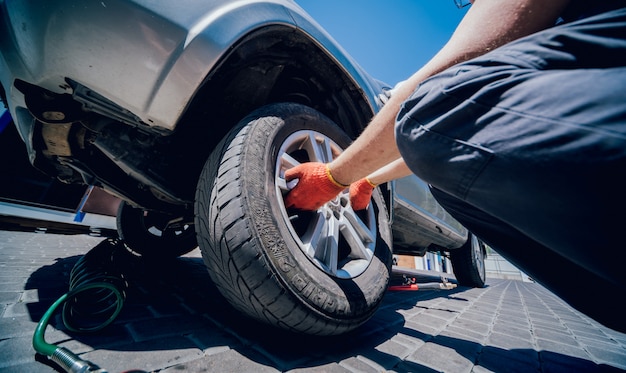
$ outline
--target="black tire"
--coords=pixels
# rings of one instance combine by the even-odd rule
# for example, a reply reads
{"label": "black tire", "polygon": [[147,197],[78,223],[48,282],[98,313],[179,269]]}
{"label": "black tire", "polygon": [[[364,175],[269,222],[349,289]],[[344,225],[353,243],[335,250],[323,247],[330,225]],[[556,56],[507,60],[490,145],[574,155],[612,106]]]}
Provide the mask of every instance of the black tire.
{"label": "black tire", "polygon": [[474,235],[470,233],[469,239],[461,248],[450,251],[450,258],[452,265],[454,274],[459,284],[463,286],[481,288],[485,286],[486,276],[485,262],[486,250],[484,243]]}
{"label": "black tire", "polygon": [[[288,191],[284,180],[284,170],[301,162],[313,160],[307,152],[296,145],[305,139],[331,139],[336,143],[323,148],[328,150],[323,157],[333,158],[334,146],[346,147],[351,141],[331,120],[307,106],[281,103],[261,108],[240,122],[215,150],[206,164],[198,185],[196,197],[196,226],[200,248],[212,279],[225,297],[234,307],[250,317],[290,331],[315,335],[334,335],[347,332],[366,322],[377,309],[388,287],[392,259],[389,223],[382,197],[377,190],[370,206],[362,212],[354,212],[350,207],[347,191],[315,212],[290,211],[284,208],[283,197]],[[318,245],[328,237],[324,218],[335,223],[353,225],[341,227],[346,233],[338,233],[337,246],[330,245],[326,253],[337,253],[336,261],[329,255],[317,257],[304,249],[320,249]],[[325,233],[310,241],[306,237],[318,228]],[[365,235],[370,242],[363,244],[361,240]],[[352,250],[364,255],[359,260]]]}
{"label": "black tire", "polygon": [[117,226],[118,234],[128,248],[133,252],[147,259],[158,260],[172,259],[190,252],[198,246],[194,228],[192,222],[181,223],[189,219],[177,218],[167,214],[149,211],[134,207],[123,201],[120,205],[117,212]]}

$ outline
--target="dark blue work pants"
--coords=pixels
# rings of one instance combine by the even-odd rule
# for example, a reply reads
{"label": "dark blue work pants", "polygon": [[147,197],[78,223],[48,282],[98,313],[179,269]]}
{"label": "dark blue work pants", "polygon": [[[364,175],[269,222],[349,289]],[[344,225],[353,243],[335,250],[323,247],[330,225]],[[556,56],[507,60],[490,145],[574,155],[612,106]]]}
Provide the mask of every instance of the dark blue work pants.
{"label": "dark blue work pants", "polygon": [[405,103],[397,118],[396,138],[401,154],[413,172],[432,186],[433,194],[454,217],[499,253],[574,307],[609,327],[626,333],[626,315],[620,307],[626,295],[626,10],[620,9],[545,30],[506,45],[478,58],[455,66],[423,82]]}

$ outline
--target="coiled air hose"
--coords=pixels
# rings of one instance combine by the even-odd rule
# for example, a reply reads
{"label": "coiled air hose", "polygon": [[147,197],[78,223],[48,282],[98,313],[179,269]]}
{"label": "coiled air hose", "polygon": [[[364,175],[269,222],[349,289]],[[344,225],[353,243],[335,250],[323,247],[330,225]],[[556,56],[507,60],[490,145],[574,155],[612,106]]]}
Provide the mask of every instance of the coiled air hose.
{"label": "coiled air hose", "polygon": [[95,332],[109,325],[121,311],[128,286],[123,269],[132,264],[134,258],[125,248],[123,243],[116,239],[105,239],[77,261],[70,273],[70,282],[69,291],[53,303],[42,317],[37,326],[33,338],[33,346],[36,352],[48,357],[67,372],[107,372],[92,363],[82,359],[67,349],[46,342],[44,336],[46,328],[52,316],[58,307],[63,304],[62,319],[66,328],[73,332]]}

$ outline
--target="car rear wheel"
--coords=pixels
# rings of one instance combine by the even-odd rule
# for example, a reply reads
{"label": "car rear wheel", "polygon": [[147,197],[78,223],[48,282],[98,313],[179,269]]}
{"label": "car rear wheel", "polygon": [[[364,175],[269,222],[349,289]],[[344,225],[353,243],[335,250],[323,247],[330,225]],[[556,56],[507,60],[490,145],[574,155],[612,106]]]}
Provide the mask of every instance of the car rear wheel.
{"label": "car rear wheel", "polygon": [[474,235],[470,233],[468,241],[460,249],[450,251],[450,258],[452,265],[454,274],[459,284],[463,286],[482,288],[485,284],[486,278],[485,260],[486,250],[484,243]]}
{"label": "car rear wheel", "polygon": [[236,308],[251,317],[291,331],[317,335],[331,335],[344,333],[357,327],[369,319],[378,307],[388,286],[392,260],[389,222],[381,195],[377,190],[368,209],[356,212],[350,206],[347,190],[316,211],[306,212],[287,209],[282,200],[289,190],[284,178],[284,171],[306,161],[329,162],[350,143],[350,138],[330,120],[315,110],[302,105],[282,103],[263,107],[244,119],[219,145],[206,163],[198,185],[196,197],[196,226],[200,248],[212,279],[225,297]]}
{"label": "car rear wheel", "polygon": [[147,259],[160,260],[175,258],[190,252],[198,246],[192,222],[182,217],[177,217],[163,213],[149,211],[134,207],[123,200],[119,206],[117,214],[117,226],[118,234],[128,248],[133,252]]}

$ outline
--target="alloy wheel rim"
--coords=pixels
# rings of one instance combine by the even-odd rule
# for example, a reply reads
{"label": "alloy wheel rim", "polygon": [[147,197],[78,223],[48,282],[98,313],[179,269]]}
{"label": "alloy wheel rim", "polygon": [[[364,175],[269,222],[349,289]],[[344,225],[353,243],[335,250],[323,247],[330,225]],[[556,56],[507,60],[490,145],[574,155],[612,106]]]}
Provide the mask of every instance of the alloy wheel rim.
{"label": "alloy wheel rim", "polygon": [[287,137],[280,146],[276,161],[275,172],[276,195],[279,203],[282,216],[298,246],[297,250],[302,251],[311,262],[328,275],[340,278],[353,278],[364,272],[374,258],[377,230],[375,214],[371,204],[363,211],[353,211],[349,201],[349,193],[347,189],[343,191],[334,199],[312,212],[287,209],[284,204],[284,197],[294,185],[293,181],[286,183],[284,175],[286,170],[304,162],[313,161],[326,163],[332,161],[342,150],[333,140],[321,133],[311,130],[300,130]]}

